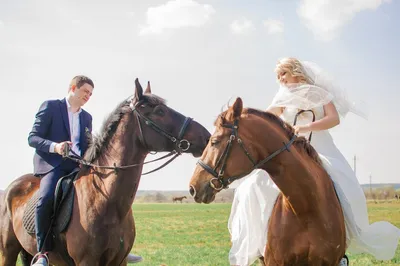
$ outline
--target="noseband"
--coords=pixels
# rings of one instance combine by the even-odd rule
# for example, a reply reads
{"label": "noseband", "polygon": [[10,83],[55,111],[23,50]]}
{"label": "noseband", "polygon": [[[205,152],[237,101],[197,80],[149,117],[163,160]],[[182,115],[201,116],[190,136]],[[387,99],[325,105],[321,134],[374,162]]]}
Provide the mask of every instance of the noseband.
{"label": "noseband", "polygon": [[[204,162],[200,158],[197,163],[199,165],[206,171],[214,177],[210,181],[210,186],[217,191],[228,188],[230,184],[234,181],[243,177],[266,163],[284,151],[290,152],[290,147],[298,136],[295,133],[288,143],[283,143],[283,147],[277,150],[261,161],[257,163],[255,159],[249,153],[238,134],[238,128],[239,120],[235,119],[233,124],[223,124],[222,127],[231,129],[231,133],[228,141],[224,151],[218,159],[216,164],[214,168],[211,167]],[[250,171],[236,176],[224,177],[224,173],[233,143],[235,140],[239,145],[241,149],[245,154],[248,159],[249,159],[253,166]],[[294,125],[296,124],[298,115],[304,112],[310,111],[313,115],[313,121],[315,121],[315,113],[311,110],[301,110],[295,116]],[[220,165],[220,169],[217,173],[217,169]],[[309,137],[310,142],[312,131]]]}

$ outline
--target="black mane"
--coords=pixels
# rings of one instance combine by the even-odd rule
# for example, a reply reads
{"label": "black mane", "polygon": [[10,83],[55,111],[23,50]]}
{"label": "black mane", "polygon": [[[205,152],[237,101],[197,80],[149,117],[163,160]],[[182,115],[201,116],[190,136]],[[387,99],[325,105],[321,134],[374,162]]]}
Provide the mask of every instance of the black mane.
{"label": "black mane", "polygon": [[[110,141],[114,135],[123,116],[127,113],[132,112],[132,110],[129,106],[131,102],[131,96],[129,98],[123,101],[114,109],[103,123],[100,132],[97,136],[93,135],[93,137],[89,142],[89,147],[85,154],[84,159],[87,161],[92,163],[96,160],[103,154],[107,151]],[[153,94],[144,94],[140,100],[144,104],[157,105],[161,104],[165,104],[165,100],[160,97]]]}

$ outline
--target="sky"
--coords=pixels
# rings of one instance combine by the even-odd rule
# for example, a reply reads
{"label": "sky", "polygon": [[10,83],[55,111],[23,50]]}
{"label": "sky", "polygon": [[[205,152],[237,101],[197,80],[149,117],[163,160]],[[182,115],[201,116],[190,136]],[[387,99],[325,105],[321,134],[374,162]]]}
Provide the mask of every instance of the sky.
{"label": "sky", "polygon": [[[143,86],[150,80],[153,93],[166,99],[169,106],[203,124],[210,132],[214,131],[213,122],[224,106],[240,95],[245,106],[266,109],[278,89],[274,68],[280,58],[289,56],[315,62],[331,74],[352,99],[363,103],[370,113],[367,120],[350,113],[342,120],[340,125],[330,130],[338,147],[352,166],[355,154],[357,158],[357,177],[360,183],[385,183],[400,182],[399,166],[400,134],[400,94],[397,80],[400,61],[400,33],[396,25],[400,25],[400,2],[391,0],[245,0],[191,0],[101,1],[0,0],[0,88],[1,98],[0,163],[2,170],[0,189],[4,189],[16,178],[33,170],[33,148],[29,147],[27,139],[40,104],[47,99],[60,99],[66,96],[69,82],[75,75],[83,74],[93,79],[95,86],[92,98],[83,108],[93,115],[94,133],[98,132],[104,120],[120,101],[134,93],[134,79],[138,77]],[[185,154],[161,170],[142,177],[138,190],[187,190],[197,159]],[[160,164],[152,164],[143,171],[152,169]]]}

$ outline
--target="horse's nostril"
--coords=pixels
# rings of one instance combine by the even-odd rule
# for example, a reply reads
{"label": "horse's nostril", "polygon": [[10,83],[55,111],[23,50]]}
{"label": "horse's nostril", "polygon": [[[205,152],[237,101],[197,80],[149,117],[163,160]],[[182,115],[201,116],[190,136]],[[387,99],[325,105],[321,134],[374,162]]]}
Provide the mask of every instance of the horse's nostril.
{"label": "horse's nostril", "polygon": [[191,187],[190,185],[190,187],[189,191],[192,196],[196,195],[195,194],[195,190],[192,185]]}

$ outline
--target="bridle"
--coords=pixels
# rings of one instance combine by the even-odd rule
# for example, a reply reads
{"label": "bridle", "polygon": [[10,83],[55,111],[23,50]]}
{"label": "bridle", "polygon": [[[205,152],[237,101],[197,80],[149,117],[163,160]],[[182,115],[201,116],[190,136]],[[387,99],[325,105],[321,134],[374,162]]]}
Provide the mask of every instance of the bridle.
{"label": "bridle", "polygon": [[149,126],[154,130],[168,139],[176,145],[174,150],[177,154],[181,154],[189,149],[191,145],[189,141],[183,138],[185,132],[188,126],[192,120],[192,118],[186,117],[180,129],[178,136],[176,138],[163,129],[150,119],[142,114],[137,110],[137,106],[142,103],[139,102],[133,106],[133,104],[130,106],[135,115],[138,122],[139,132],[139,138],[143,146],[148,149],[148,145],[147,145],[143,134],[141,122],[142,119],[148,127]]}
{"label": "bridle", "polygon": [[134,164],[122,166],[118,166],[114,164],[113,166],[107,166],[97,165],[86,161],[80,156],[71,150],[69,146],[65,146],[67,147],[64,151],[63,157],[70,159],[79,163],[85,166],[99,168],[104,169],[108,169],[116,171],[144,165],[153,162],[161,160],[173,155],[175,155],[166,162],[160,166],[148,172],[141,174],[145,175],[156,171],[164,167],[170,163],[180,155],[186,151],[190,148],[191,144],[188,140],[184,139],[183,137],[188,126],[193,119],[189,117],[185,117],[185,119],[180,129],[179,133],[177,137],[172,136],[172,135],[162,128],[149,118],[142,114],[136,107],[142,105],[142,101],[138,101],[136,104],[130,103],[130,108],[134,114],[138,122],[139,132],[139,140],[144,147],[148,149],[143,133],[141,122],[143,120],[145,125],[151,128],[174,143],[175,149],[163,156],[156,159],[139,164]]}
{"label": "bridle", "polygon": [[[263,160],[257,163],[255,159],[249,153],[238,134],[238,119],[235,119],[233,124],[223,124],[222,127],[229,128],[231,129],[231,133],[224,151],[218,159],[214,169],[199,159],[197,163],[213,177],[210,181],[210,186],[214,189],[218,191],[228,188],[231,183],[236,180],[246,175],[253,170],[261,166],[266,163],[279,154],[285,150],[290,151],[289,148],[293,143],[297,136],[293,135],[292,139],[288,143],[284,143],[283,147],[274,152],[267,157]],[[250,171],[236,176],[224,177],[224,171],[226,167],[228,158],[233,144],[234,139],[237,142],[247,157],[251,162],[253,166]],[[217,168],[221,166],[218,172],[217,173]],[[218,185],[214,184],[216,181]]]}
{"label": "bridle", "polygon": [[[290,152],[290,147],[294,142],[297,137],[295,133],[288,143],[283,143],[283,147],[277,150],[259,162],[254,159],[246,148],[242,140],[238,134],[239,124],[239,120],[237,117],[232,124],[226,123],[222,124],[222,127],[231,129],[231,133],[226,146],[222,154],[218,159],[214,169],[200,159],[196,162],[206,171],[214,177],[209,181],[211,187],[217,191],[221,191],[223,189],[227,189],[232,182],[243,177],[271,160],[278,155],[284,151]],[[235,140],[239,145],[241,149],[245,154],[248,159],[249,159],[253,166],[250,170],[242,174],[228,177],[224,177],[224,172],[227,164],[227,160],[230,154],[233,144]],[[301,110],[295,116],[294,125],[296,124],[298,115],[304,112],[310,111],[313,115],[313,121],[315,121],[315,113],[311,110]],[[217,173],[217,167],[220,167],[219,171]],[[311,141],[311,135],[310,133],[309,141]]]}

